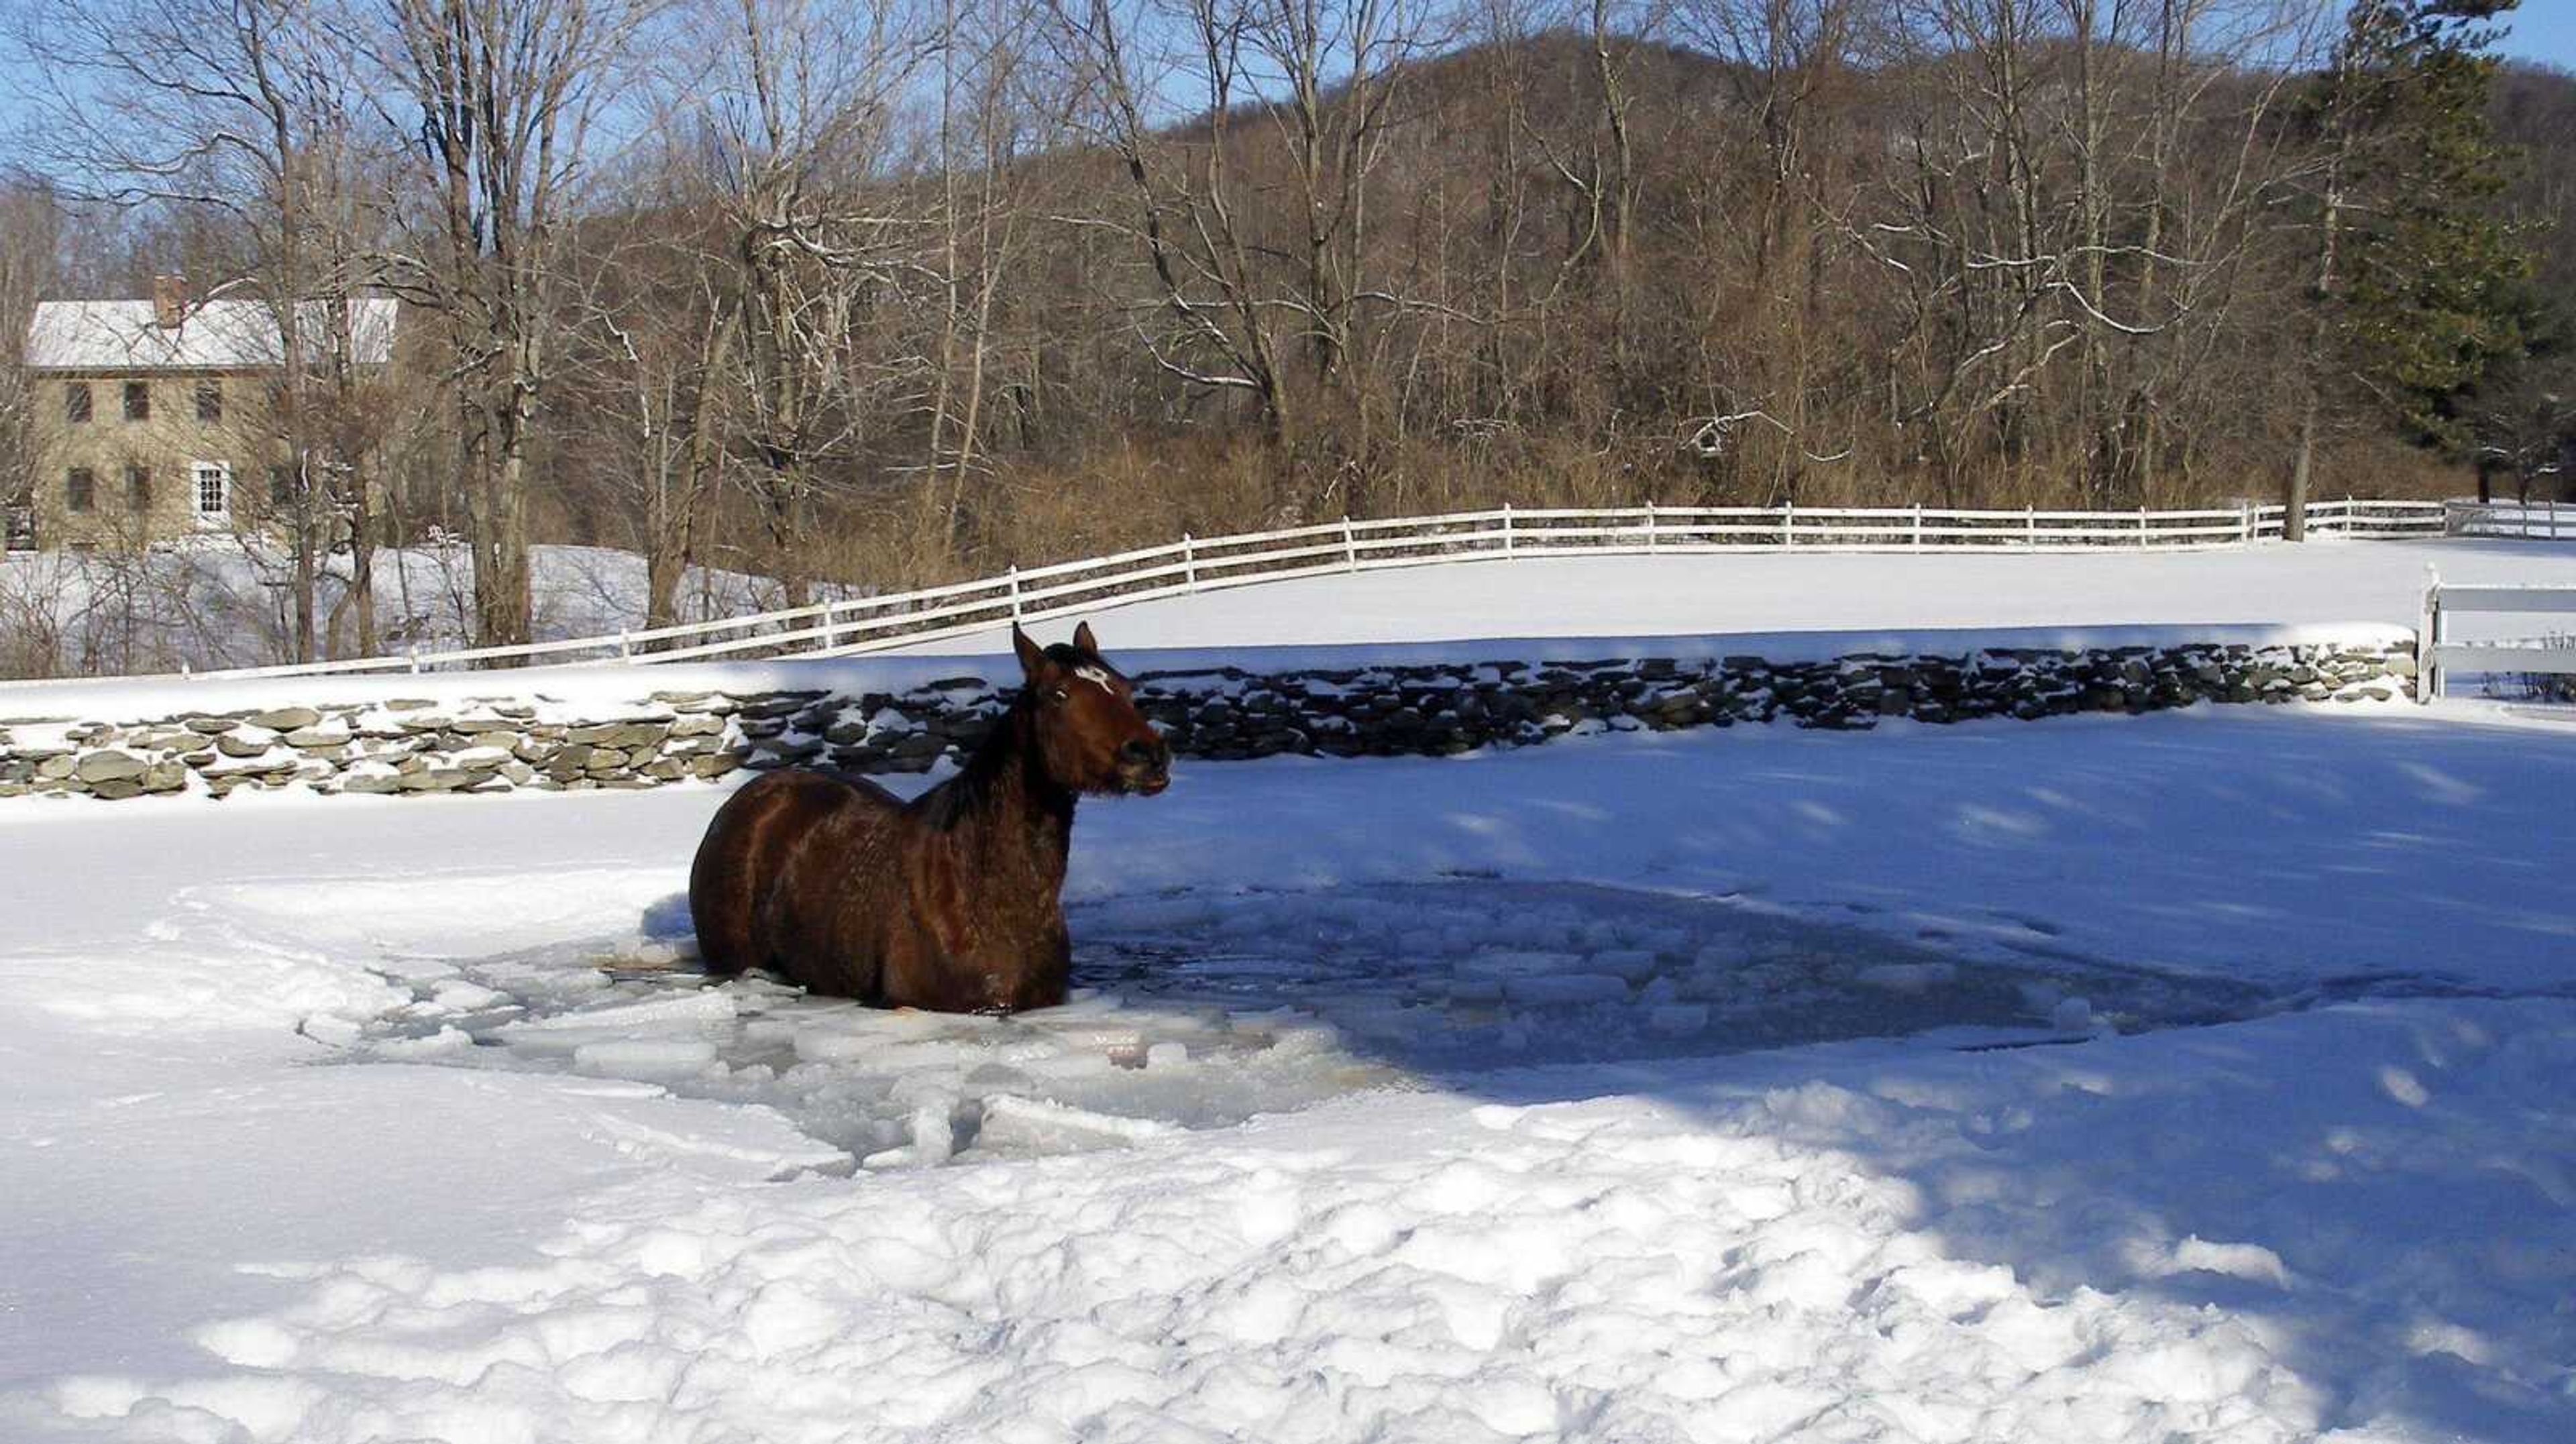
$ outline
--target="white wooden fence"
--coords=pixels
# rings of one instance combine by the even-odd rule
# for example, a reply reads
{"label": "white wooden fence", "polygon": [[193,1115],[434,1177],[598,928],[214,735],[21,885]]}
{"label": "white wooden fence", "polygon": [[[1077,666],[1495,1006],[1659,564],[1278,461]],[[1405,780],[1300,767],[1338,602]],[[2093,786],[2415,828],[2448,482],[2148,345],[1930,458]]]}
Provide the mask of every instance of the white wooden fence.
{"label": "white wooden fence", "polygon": [[[1100,608],[1265,581],[1452,561],[1541,557],[1785,551],[1912,552],[1932,549],[2046,553],[2235,547],[2281,536],[2283,507],[2269,506],[2138,512],[1839,507],[1664,507],[1650,504],[1631,508],[1494,510],[1379,520],[1354,520],[1178,542],[924,589],[605,635],[519,645],[175,674],[225,679],[417,672],[525,662],[656,663],[780,655],[835,656],[873,651]],[[2439,535],[2447,527],[2444,503],[2350,500],[2310,504],[2310,532],[2370,537]]]}
{"label": "white wooden fence", "polygon": [[2556,637],[2522,641],[2450,642],[2449,619],[2458,614],[2576,615],[2576,586],[2539,584],[2517,585],[2453,585],[2436,581],[2427,589],[2418,637],[2418,702],[2428,703],[2441,694],[2449,671],[2530,675],[2576,675],[2576,639]]}
{"label": "white wooden fence", "polygon": [[2530,503],[2453,501],[2447,504],[2447,530],[2453,535],[2558,540],[2576,540],[2576,504],[2564,505],[2554,501]]}

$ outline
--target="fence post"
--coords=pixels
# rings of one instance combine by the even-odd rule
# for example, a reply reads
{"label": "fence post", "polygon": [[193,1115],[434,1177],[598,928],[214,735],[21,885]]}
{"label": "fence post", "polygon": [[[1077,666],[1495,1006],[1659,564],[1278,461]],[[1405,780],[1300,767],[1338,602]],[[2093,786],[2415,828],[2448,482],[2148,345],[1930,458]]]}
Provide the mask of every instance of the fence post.
{"label": "fence post", "polygon": [[1646,525],[1646,549],[1651,555],[1657,548],[1657,504],[1651,500],[1646,505],[1647,518]]}
{"label": "fence post", "polygon": [[1358,564],[1354,532],[1350,518],[1345,514],[1341,519],[1341,527],[1346,556],[1346,571],[1356,572]]}
{"label": "fence post", "polygon": [[2035,505],[2026,506],[2025,543],[2027,550],[2035,550],[2037,546]]}
{"label": "fence post", "polygon": [[419,649],[416,644],[409,648],[407,653],[409,673],[417,674],[422,671]]}
{"label": "fence post", "polygon": [[2254,538],[2254,505],[2250,500],[2240,501],[2240,544],[2249,546]]}
{"label": "fence post", "polygon": [[1190,533],[1185,532],[1181,540],[1184,559],[1186,588],[1195,590],[1197,583],[1194,552],[1194,540]]}
{"label": "fence post", "polygon": [[2439,695],[2440,679],[2435,660],[2442,628],[2439,572],[2428,564],[2426,590],[2419,624],[2416,689],[2419,705],[2427,705]]}
{"label": "fence post", "polygon": [[1020,584],[1017,566],[1013,564],[1007,568],[1006,575],[1009,591],[1009,606],[1013,622],[1016,626],[1021,620],[1023,615]]}
{"label": "fence post", "polygon": [[1503,553],[1507,559],[1514,555],[1514,524],[1512,506],[1508,501],[1502,505],[1502,531]]}
{"label": "fence post", "polygon": [[632,641],[627,629],[621,628],[618,634],[618,648],[621,661],[631,661],[634,655]]}
{"label": "fence post", "polygon": [[2142,504],[2139,509],[2139,545],[2143,550],[2150,545],[2149,532],[2149,516],[2147,507]]}
{"label": "fence post", "polygon": [[1784,549],[1794,549],[1794,502],[1785,503],[1782,509],[1783,525],[1782,542]]}
{"label": "fence post", "polygon": [[1923,505],[1918,501],[1912,505],[1911,530],[1911,545],[1919,550],[1924,545],[1923,524]]}
{"label": "fence post", "polygon": [[837,618],[841,602],[836,600],[825,603],[822,618],[822,651],[829,652],[838,646]]}

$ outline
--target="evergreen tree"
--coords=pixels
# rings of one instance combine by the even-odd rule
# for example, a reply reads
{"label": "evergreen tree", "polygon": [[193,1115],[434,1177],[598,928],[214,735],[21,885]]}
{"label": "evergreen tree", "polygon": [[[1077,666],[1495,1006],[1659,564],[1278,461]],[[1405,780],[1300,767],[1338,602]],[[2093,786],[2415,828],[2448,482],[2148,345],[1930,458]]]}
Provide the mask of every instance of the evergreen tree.
{"label": "evergreen tree", "polygon": [[2321,410],[2329,392],[2350,387],[2368,395],[2393,424],[2428,442],[2463,450],[2470,443],[2452,405],[2500,359],[2522,353],[2531,260],[2528,231],[2497,216],[2490,204],[2505,186],[2508,151],[2491,133],[2486,100],[2498,60],[2488,51],[2500,32],[2491,22],[2517,0],[2357,0],[2306,109],[2318,146],[2316,241],[2304,396],[2289,493],[2288,536],[2302,537]]}
{"label": "evergreen tree", "polygon": [[2530,304],[2521,324],[2524,347],[2517,353],[2498,357],[2471,388],[2442,400],[2442,426],[2478,464],[2483,500],[2495,476],[2504,476],[2521,501],[2538,499],[2557,500],[2565,490],[2564,470],[2576,449],[2576,307],[2527,287]]}

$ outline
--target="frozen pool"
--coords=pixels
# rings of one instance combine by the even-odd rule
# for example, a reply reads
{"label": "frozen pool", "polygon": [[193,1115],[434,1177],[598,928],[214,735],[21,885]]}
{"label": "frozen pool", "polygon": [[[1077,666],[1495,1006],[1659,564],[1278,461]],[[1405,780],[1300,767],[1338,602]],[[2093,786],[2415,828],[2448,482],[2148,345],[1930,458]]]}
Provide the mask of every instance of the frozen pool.
{"label": "frozen pool", "polygon": [[1834,1040],[1945,1031],[1956,1047],[2032,1043],[2237,1017],[2265,1005],[2265,994],[2236,982],[2070,962],[1994,963],[1747,904],[1587,885],[1468,880],[1308,891],[1194,891],[1096,901],[1069,910],[1077,945],[1074,997],[1063,1007],[1003,1018],[890,1011],[808,996],[763,977],[710,980],[690,961],[685,913],[659,907],[635,936],[471,960],[388,964],[416,996],[360,1037],[357,1058],[572,1072],[652,1081],[689,1096],[772,1106],[868,1168],[1101,1146],[1180,1129],[1220,1127],[1360,1089],[1440,1085],[1501,1088],[1525,1070],[1713,1055]]}

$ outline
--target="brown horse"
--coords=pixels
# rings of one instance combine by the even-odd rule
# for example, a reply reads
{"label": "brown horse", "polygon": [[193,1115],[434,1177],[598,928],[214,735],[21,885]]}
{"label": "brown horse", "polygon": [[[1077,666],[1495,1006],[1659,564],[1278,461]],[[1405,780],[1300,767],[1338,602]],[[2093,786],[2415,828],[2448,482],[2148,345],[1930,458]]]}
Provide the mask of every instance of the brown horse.
{"label": "brown horse", "polygon": [[992,733],[957,774],[906,805],[875,784],[807,771],[776,771],[743,787],[719,809],[695,857],[688,894],[704,963],[714,973],[768,967],[816,992],[939,1011],[1005,1011],[1054,1005],[1065,998],[1070,946],[1060,903],[1076,799],[1086,793],[1153,795],[1168,785],[1170,750],[1137,713],[1128,681],[1102,660],[1087,622],[1068,645],[1040,648],[1014,625],[1013,640],[1026,683]]}

